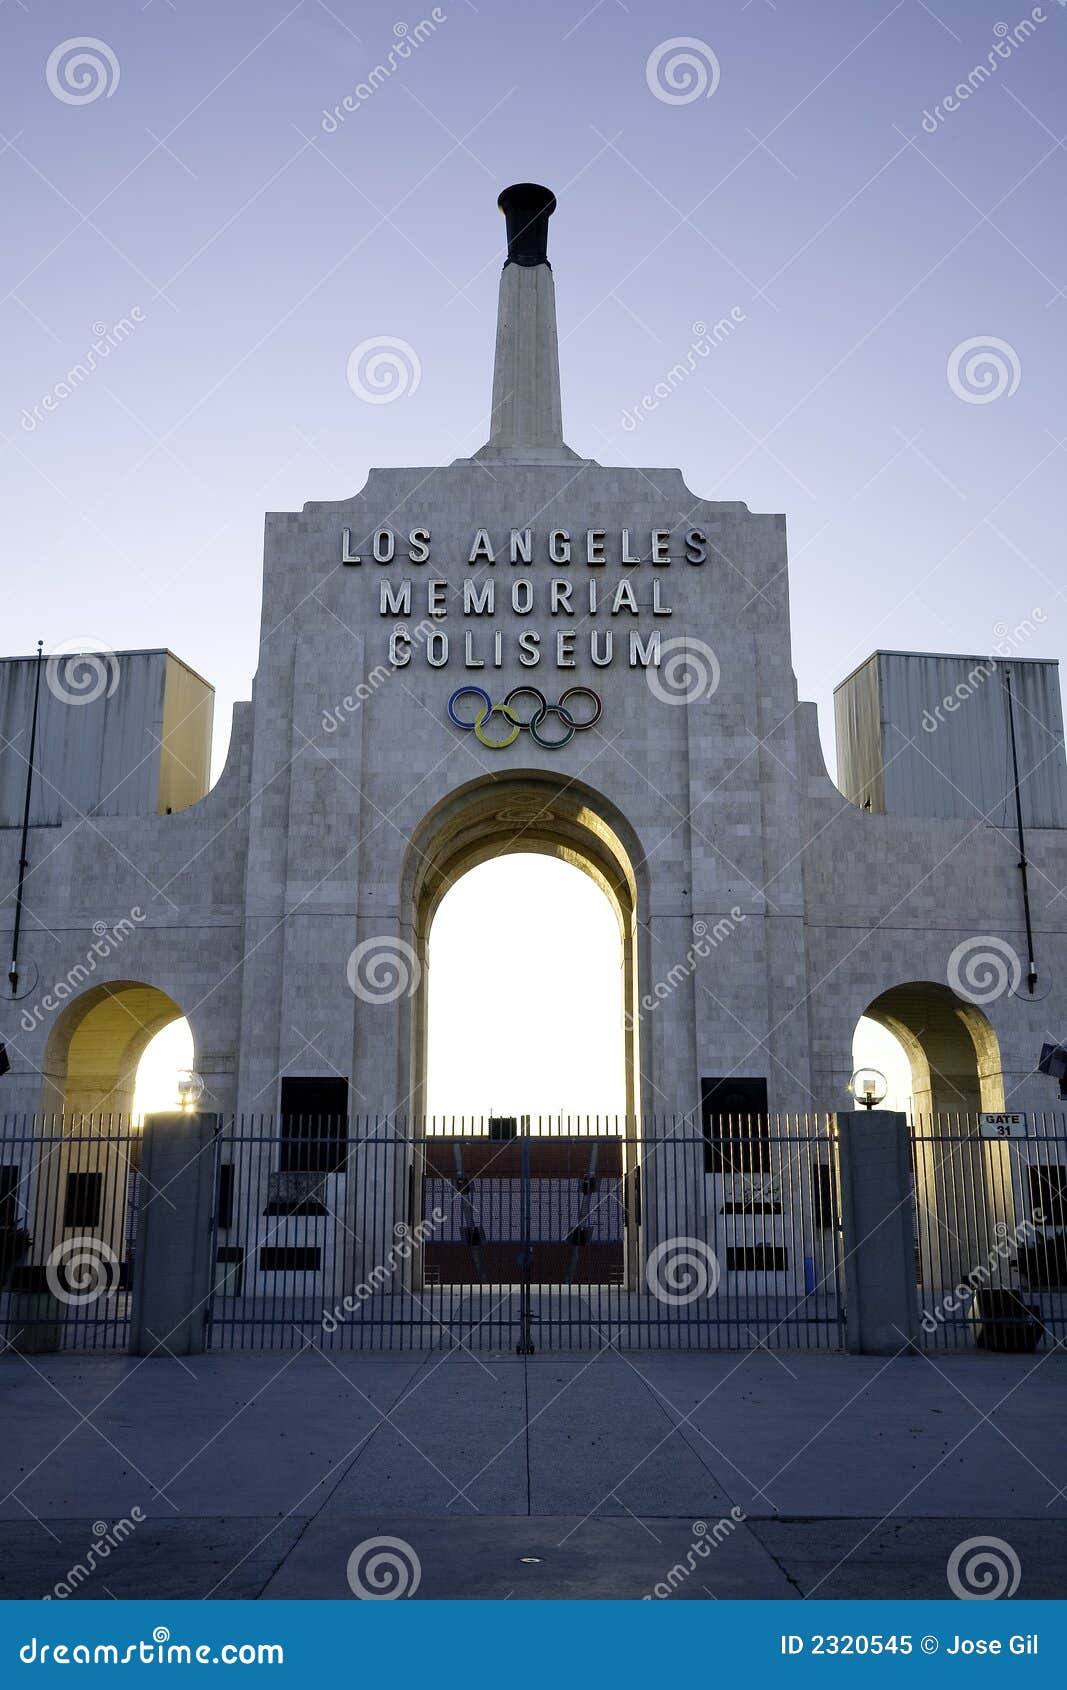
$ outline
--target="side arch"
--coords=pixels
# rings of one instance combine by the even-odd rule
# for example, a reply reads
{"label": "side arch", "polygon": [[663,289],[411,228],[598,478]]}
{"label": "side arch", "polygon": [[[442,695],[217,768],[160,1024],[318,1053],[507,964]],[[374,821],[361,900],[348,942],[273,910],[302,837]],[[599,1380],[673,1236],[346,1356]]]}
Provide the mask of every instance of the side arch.
{"label": "side arch", "polygon": [[97,985],[80,994],[58,1016],[46,1044],[42,1074],[42,1111],[47,1114],[71,1116],[132,1114],[137,1068],[148,1044],[159,1031],[185,1014],[178,1004],[162,989],[140,981],[123,980]]}
{"label": "side arch", "polygon": [[1004,1083],[999,1042],[990,1020],[979,1007],[960,998],[943,982],[920,981],[897,985],[881,993],[864,1012],[895,1035],[910,1062],[913,1105],[912,1163],[917,1206],[919,1271],[924,1294],[964,1283],[972,1271],[989,1260],[996,1224],[1005,1218],[1006,1183],[1002,1145],[985,1141],[957,1127],[957,1117],[1004,1108]]}
{"label": "side arch", "polygon": [[911,1069],[913,1104],[916,1115],[968,1113],[1004,1109],[1004,1082],[999,1041],[990,1020],[979,1007],[960,998],[944,982],[920,981],[893,986],[874,999],[864,1013],[892,1033],[907,1053]]}

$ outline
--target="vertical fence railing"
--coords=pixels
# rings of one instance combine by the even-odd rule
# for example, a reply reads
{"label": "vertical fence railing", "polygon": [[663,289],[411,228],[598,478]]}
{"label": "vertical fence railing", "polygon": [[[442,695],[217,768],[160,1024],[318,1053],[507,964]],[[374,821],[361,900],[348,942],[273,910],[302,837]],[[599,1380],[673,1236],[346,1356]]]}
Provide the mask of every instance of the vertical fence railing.
{"label": "vertical fence railing", "polygon": [[[207,1342],[212,1349],[466,1349],[502,1353],[605,1348],[841,1348],[844,1311],[833,1116],[723,1117],[708,1132],[684,1117],[462,1117],[412,1121],[391,1117],[276,1117],[256,1114],[225,1119],[217,1135]],[[124,1117],[16,1118],[0,1127],[0,1328],[7,1343],[41,1350],[127,1347],[136,1225],[140,1129]]]}
{"label": "vertical fence railing", "polygon": [[975,1348],[989,1351],[1029,1353],[1063,1343],[1067,1336],[1067,1116],[1056,1112],[1031,1112],[1014,1128],[991,1126],[983,1132],[979,1117],[964,1113],[915,1116],[912,1137],[917,1233],[917,1273],[922,1341],[931,1349]]}
{"label": "vertical fence railing", "polygon": [[241,1349],[290,1349],[315,1339],[358,1264],[351,1198],[363,1185],[358,1143],[351,1139],[347,1121],[313,1117],[289,1118],[282,1134],[271,1116],[249,1115],[226,1122],[217,1140],[213,1287],[207,1310],[210,1347]]}
{"label": "vertical fence railing", "polygon": [[0,1116],[0,1336],[12,1351],[27,1354],[64,1350],[126,1349],[128,1340],[139,1174],[139,1130],[127,1115]]}
{"label": "vertical fence railing", "polygon": [[264,1349],[320,1344],[328,1348],[431,1349],[450,1347],[504,1353],[620,1346],[650,1348],[840,1347],[843,1342],[842,1272],[832,1116],[795,1115],[723,1122],[711,1137],[685,1118],[581,1117],[450,1117],[427,1120],[238,1117],[220,1132],[213,1291],[208,1326],[210,1347]]}
{"label": "vertical fence railing", "polygon": [[706,1167],[710,1179],[709,1200],[717,1215],[717,1255],[721,1269],[719,1339],[735,1349],[763,1343],[773,1348],[842,1347],[844,1340],[844,1289],[834,1116],[803,1114],[727,1117],[707,1142]]}
{"label": "vertical fence railing", "polygon": [[[705,1134],[690,1119],[663,1117],[448,1118],[431,1120],[240,1117],[225,1122],[219,1135],[209,1342],[215,1348],[288,1349],[315,1342],[333,1348],[595,1349],[608,1345],[650,1348],[841,1347],[845,1298],[832,1115],[722,1118]],[[916,1268],[924,1343],[941,1349],[1035,1350],[1067,1341],[1067,1116],[1030,1113],[1022,1136],[984,1137],[977,1116],[916,1117],[912,1138],[917,1231]],[[15,1350],[118,1349],[126,1347],[135,1242],[140,1132],[126,1116],[0,1118],[0,1335]]]}

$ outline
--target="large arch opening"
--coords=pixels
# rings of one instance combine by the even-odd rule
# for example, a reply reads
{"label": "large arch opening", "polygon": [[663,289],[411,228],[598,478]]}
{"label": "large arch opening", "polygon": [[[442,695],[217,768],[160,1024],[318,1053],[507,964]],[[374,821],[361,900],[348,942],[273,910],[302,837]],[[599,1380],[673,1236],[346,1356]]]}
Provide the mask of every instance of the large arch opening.
{"label": "large arch opening", "polygon": [[[472,781],[438,805],[414,834],[405,869],[402,910],[420,966],[417,988],[408,1003],[408,1027],[402,1030],[400,1092],[411,1100],[411,1112],[422,1117],[431,1112],[428,1073],[431,963],[430,934],[443,900],[471,871],[500,857],[537,855],[556,859],[588,876],[606,899],[615,919],[619,964],[618,1014],[621,1043],[621,1082],[610,1093],[603,1112],[616,1103],[625,1116],[640,1113],[642,1107],[638,1034],[639,975],[643,973],[647,895],[640,849],[626,821],[605,798],[576,781],[561,783],[536,770]],[[565,947],[558,958],[558,989],[566,995],[569,961]]]}
{"label": "large arch opening", "polygon": [[[92,1117],[130,1120],[134,1115],[140,1063],[158,1034],[175,1023],[185,1023],[181,1007],[162,989],[137,981],[119,981],[92,987],[69,1004],[56,1020],[46,1047],[42,1078],[42,1109],[45,1114],[65,1116],[69,1121]],[[153,1090],[149,1106],[159,1106]]]}
{"label": "large arch opening", "polygon": [[[631,826],[607,799],[574,779],[561,781],[542,771],[519,771],[472,781],[438,804],[413,833],[401,880],[400,934],[413,953],[413,991],[399,1002],[398,1084],[409,1114],[429,1128],[415,1143],[413,1167],[392,1167],[383,1180],[403,1205],[414,1175],[415,1211],[430,1230],[411,1270],[422,1287],[633,1284],[639,1246],[635,1185],[639,1150],[632,1124],[643,1111],[642,1082],[655,1083],[642,1069],[639,1045],[639,979],[648,977],[647,881],[644,860]],[[437,1013],[433,943],[447,930],[449,897],[456,898],[461,916],[466,885],[476,898],[481,869],[500,868],[505,881],[529,872],[531,857],[556,876],[557,887],[587,876],[599,915],[607,914],[597,948],[610,956],[615,1036],[614,1074],[600,1101],[587,1090],[578,1109],[557,1091],[537,1090],[538,1078],[527,1063],[524,1090],[508,1084],[503,1100],[488,1092],[476,1041],[467,1049],[473,1068],[461,1081],[471,1111],[434,1116],[432,1106],[442,1102],[437,1065],[430,1086],[431,1012]],[[505,922],[485,935],[459,1007],[477,1026],[479,998],[520,989]],[[548,919],[541,937],[549,993],[544,1029],[549,1038],[555,1018],[576,1015],[582,986],[563,926]],[[513,1008],[519,1022],[528,1008],[521,993]],[[643,1218],[651,1200],[645,1185]]]}
{"label": "large arch opening", "polygon": [[437,1119],[551,1117],[617,1118],[626,1112],[625,1042],[623,1028],[622,938],[616,912],[597,884],[569,862],[531,853],[513,853],[471,868],[445,895],[436,910],[428,942],[427,1112]]}

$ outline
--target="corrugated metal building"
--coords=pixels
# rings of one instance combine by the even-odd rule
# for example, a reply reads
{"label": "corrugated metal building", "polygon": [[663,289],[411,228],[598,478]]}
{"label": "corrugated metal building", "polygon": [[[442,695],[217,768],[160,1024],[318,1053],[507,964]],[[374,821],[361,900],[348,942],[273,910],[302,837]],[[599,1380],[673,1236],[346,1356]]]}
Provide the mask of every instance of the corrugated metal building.
{"label": "corrugated metal building", "polygon": [[[46,655],[41,665],[37,741],[31,799],[30,825],[55,825],[78,815],[153,815],[184,809],[205,795],[209,785],[214,688],[167,650]],[[36,657],[0,659],[0,827],[22,824],[37,664]]]}
{"label": "corrugated metal building", "polygon": [[1009,712],[1008,676],[1013,700],[1019,784],[1024,822],[1033,827],[1067,827],[1067,771],[1057,662],[1046,660],[878,651],[834,689],[839,788],[854,803],[875,813],[988,822],[996,826],[1014,826],[1016,817]]}

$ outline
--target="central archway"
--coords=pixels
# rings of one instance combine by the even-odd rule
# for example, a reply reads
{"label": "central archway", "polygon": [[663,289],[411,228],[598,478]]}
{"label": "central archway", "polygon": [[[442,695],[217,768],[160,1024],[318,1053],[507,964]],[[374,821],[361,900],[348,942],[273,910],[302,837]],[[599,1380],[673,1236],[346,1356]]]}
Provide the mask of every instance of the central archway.
{"label": "central archway", "polygon": [[496,857],[519,853],[545,854],[568,863],[589,875],[606,895],[618,921],[622,949],[625,1106],[628,1117],[642,1111],[641,1059],[638,1035],[639,979],[645,968],[647,889],[643,856],[632,829],[610,801],[578,781],[559,782],[543,772],[531,770],[483,778],[460,788],[432,810],[412,837],[404,870],[401,911],[420,965],[418,986],[410,1001],[407,1038],[401,1037],[401,1095],[409,1097],[411,1114],[419,1117],[427,1112],[428,944],[433,918],[443,897],[469,870]]}

